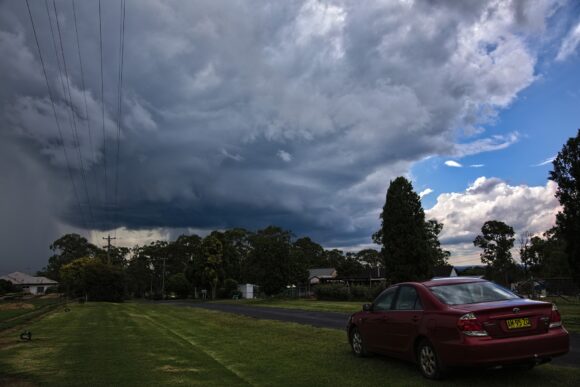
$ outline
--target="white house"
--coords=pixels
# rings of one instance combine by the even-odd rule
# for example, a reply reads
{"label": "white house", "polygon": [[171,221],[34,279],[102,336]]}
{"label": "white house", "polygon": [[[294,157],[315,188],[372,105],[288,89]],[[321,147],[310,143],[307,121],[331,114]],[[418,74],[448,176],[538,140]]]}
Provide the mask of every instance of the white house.
{"label": "white house", "polygon": [[23,291],[31,294],[36,295],[44,294],[48,288],[55,287],[58,285],[58,282],[52,280],[45,277],[37,277],[31,276],[27,274],[19,272],[15,272],[4,276],[1,276],[0,279],[6,280],[10,282],[14,285],[20,287]]}

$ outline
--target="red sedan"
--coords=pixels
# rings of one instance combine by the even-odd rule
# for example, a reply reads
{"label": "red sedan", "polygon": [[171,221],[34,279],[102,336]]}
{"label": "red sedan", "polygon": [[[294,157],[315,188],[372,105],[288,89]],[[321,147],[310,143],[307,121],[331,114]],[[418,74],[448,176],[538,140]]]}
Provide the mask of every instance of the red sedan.
{"label": "red sedan", "polygon": [[370,353],[378,353],[416,362],[424,376],[431,379],[440,379],[451,366],[493,366],[513,364],[522,364],[530,367],[550,361],[553,357],[563,355],[569,351],[569,336],[562,324],[560,314],[554,304],[522,298],[494,283],[481,279],[456,277],[437,279],[421,283],[403,283],[392,286],[380,294],[372,304],[364,304],[363,311],[355,313],[350,317],[347,328],[348,338],[355,356],[364,356]]}

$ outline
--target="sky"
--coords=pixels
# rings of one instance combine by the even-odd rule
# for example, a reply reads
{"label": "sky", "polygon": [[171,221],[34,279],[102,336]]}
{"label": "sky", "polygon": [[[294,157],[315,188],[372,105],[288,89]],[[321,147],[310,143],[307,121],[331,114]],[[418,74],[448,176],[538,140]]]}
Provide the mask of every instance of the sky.
{"label": "sky", "polygon": [[556,186],[548,180],[552,159],[580,126],[580,3],[571,0],[503,1],[198,1],[192,2],[127,0],[123,14],[122,2],[106,0],[99,2],[29,0],[30,15],[25,1],[0,1],[0,246],[0,274],[16,270],[34,272],[47,264],[50,243],[65,233],[78,232],[100,246],[108,232],[117,237],[117,245],[131,246],[186,233],[207,234],[210,230],[240,227],[255,230],[273,224],[291,230],[297,237],[308,236],[326,247],[353,250],[372,246],[371,236],[380,226],[379,216],[390,180],[405,175],[420,195],[427,217],[443,222],[442,243],[452,253],[450,263],[459,265],[480,263],[472,242],[486,220],[497,219],[512,225],[516,231],[539,234],[553,226],[559,206],[554,196]]}

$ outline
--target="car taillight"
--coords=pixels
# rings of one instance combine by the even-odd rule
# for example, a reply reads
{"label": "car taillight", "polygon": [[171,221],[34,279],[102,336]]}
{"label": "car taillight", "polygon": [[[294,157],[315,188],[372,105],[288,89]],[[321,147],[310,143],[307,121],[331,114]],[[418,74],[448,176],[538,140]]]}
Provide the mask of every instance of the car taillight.
{"label": "car taillight", "polygon": [[476,317],[473,313],[467,313],[459,318],[457,325],[458,329],[466,335],[471,336],[488,336],[488,334],[483,327],[482,324]]}
{"label": "car taillight", "polygon": [[552,303],[552,309],[550,317],[550,323],[549,327],[551,328],[560,327],[562,326],[562,323],[561,316],[556,305]]}

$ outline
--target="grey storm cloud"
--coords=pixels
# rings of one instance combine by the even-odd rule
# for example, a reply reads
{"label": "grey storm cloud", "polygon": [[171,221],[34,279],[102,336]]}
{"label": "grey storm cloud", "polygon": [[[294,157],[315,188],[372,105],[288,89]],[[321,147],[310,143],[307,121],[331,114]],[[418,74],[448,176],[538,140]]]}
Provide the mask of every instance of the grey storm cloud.
{"label": "grey storm cloud", "polygon": [[[358,1],[232,2],[199,1],[193,2],[127,1],[117,207],[113,208],[117,126],[120,1],[102,1],[103,28],[104,102],[101,98],[98,2],[76,2],[84,80],[81,76],[71,2],[57,1],[59,27],[62,31],[68,79],[58,69],[45,2],[30,2],[65,143],[59,139],[25,2],[0,2],[0,119],[3,148],[17,149],[19,160],[34,160],[36,167],[22,171],[22,178],[12,176],[13,162],[6,155],[0,169],[3,180],[10,176],[12,187],[2,198],[32,189],[28,181],[43,181],[47,189],[37,189],[29,200],[47,204],[39,216],[51,224],[57,223],[80,229],[105,229],[122,226],[128,229],[256,227],[277,224],[311,236],[328,246],[366,243],[378,225],[378,214],[390,179],[408,172],[412,163],[434,153],[459,156],[499,148],[517,133],[501,138],[465,138],[457,145],[457,132],[480,133],[479,125],[489,121],[535,79],[534,67],[547,21],[561,5],[559,1],[528,2],[380,1],[362,4]],[[83,212],[78,212],[63,150],[67,150]],[[20,201],[15,211],[29,219],[34,209]],[[78,126],[78,140],[70,129],[71,114]],[[85,169],[88,197],[84,194],[81,163]],[[57,236],[58,227],[47,226],[47,235]],[[66,81],[71,87],[71,103],[67,102]],[[54,29],[57,20],[49,7]]]}

